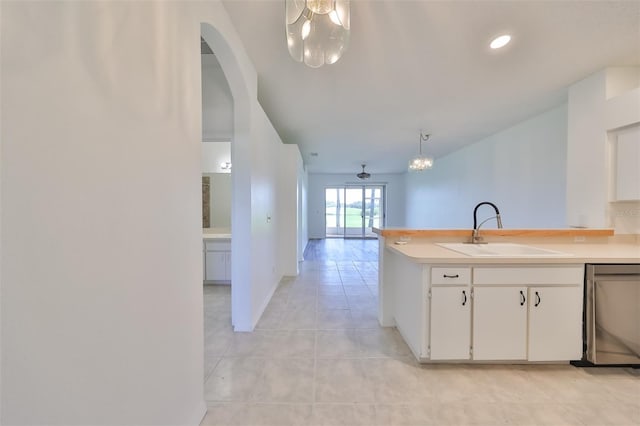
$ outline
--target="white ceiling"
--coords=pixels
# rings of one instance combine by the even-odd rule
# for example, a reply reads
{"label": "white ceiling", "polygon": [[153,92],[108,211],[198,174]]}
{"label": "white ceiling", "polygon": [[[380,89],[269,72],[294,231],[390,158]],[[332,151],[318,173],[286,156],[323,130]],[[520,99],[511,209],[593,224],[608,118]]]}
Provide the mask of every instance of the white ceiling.
{"label": "white ceiling", "polygon": [[[567,86],[606,66],[640,66],[640,1],[379,1],[351,1],[351,41],[348,50],[336,64],[313,69],[295,61],[288,55],[284,26],[284,0],[222,0],[258,72],[259,101],[285,143],[297,143],[310,172],[339,173],[358,172],[363,161],[371,173],[405,172],[409,158],[417,154],[420,129],[432,135],[423,150],[437,158],[488,136],[566,101]],[[489,51],[488,42],[503,31],[512,34],[512,42],[500,51]],[[319,157],[311,157],[310,152],[317,152]]]}

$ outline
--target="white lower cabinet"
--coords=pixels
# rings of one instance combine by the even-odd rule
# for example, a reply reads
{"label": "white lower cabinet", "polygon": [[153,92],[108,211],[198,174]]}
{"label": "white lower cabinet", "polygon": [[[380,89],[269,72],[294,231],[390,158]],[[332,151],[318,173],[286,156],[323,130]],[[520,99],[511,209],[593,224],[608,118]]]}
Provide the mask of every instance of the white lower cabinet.
{"label": "white lower cabinet", "polygon": [[430,358],[434,360],[465,360],[470,358],[471,316],[471,305],[470,290],[468,286],[462,287],[432,287],[431,292],[431,308],[430,335],[431,339],[430,352]]}
{"label": "white lower cabinet", "polygon": [[231,280],[231,246],[230,242],[222,242],[216,241],[212,242],[206,241],[204,245],[204,280],[212,282],[227,282]]}
{"label": "white lower cabinet", "polygon": [[582,301],[583,295],[581,285],[571,287],[529,287],[529,327],[528,332],[529,346],[527,360],[534,361],[575,360],[582,357]]}
{"label": "white lower cabinet", "polygon": [[474,287],[473,300],[473,360],[527,360],[527,287]]}
{"label": "white lower cabinet", "polygon": [[516,267],[509,266],[469,267],[470,285],[432,285],[440,278],[442,268],[432,268],[430,287],[430,303],[426,309],[429,331],[424,333],[428,342],[430,360],[525,361],[566,361],[580,359],[582,354],[583,265]]}
{"label": "white lower cabinet", "polygon": [[215,251],[213,252],[206,252],[206,261],[205,280],[210,281],[225,281],[229,280],[229,262],[230,252],[221,252]]}

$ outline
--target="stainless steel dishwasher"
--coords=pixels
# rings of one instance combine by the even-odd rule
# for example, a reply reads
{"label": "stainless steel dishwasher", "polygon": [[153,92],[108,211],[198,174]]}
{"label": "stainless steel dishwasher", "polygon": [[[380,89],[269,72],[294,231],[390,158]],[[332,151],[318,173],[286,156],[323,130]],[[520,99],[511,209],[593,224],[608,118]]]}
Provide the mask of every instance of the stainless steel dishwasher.
{"label": "stainless steel dishwasher", "polygon": [[586,268],[585,307],[585,325],[586,351],[585,356],[588,361],[596,365],[640,365],[640,264],[587,264]]}

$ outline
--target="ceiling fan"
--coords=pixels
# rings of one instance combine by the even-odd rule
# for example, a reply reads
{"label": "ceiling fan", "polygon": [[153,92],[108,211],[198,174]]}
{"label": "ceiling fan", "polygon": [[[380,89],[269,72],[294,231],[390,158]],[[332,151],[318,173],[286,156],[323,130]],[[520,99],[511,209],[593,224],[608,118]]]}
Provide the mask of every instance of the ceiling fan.
{"label": "ceiling fan", "polygon": [[362,172],[358,173],[356,176],[360,179],[362,180],[370,178],[371,174],[367,172],[365,172],[365,164],[362,164]]}

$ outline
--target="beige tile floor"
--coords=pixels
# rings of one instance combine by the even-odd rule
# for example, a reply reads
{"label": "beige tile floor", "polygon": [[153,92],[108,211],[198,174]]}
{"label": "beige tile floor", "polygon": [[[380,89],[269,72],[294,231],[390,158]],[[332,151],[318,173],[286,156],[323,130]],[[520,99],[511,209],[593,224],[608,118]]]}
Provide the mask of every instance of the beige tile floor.
{"label": "beige tile floor", "polygon": [[379,327],[376,317],[377,303],[377,263],[362,261],[306,261],[301,264],[301,274],[294,279],[283,279],[254,333],[233,333],[230,324],[230,288],[226,286],[205,286],[205,367],[204,388],[208,411],[202,425],[581,425],[640,425],[640,374],[638,370],[609,368],[581,369],[566,365],[419,365],[395,329]]}

